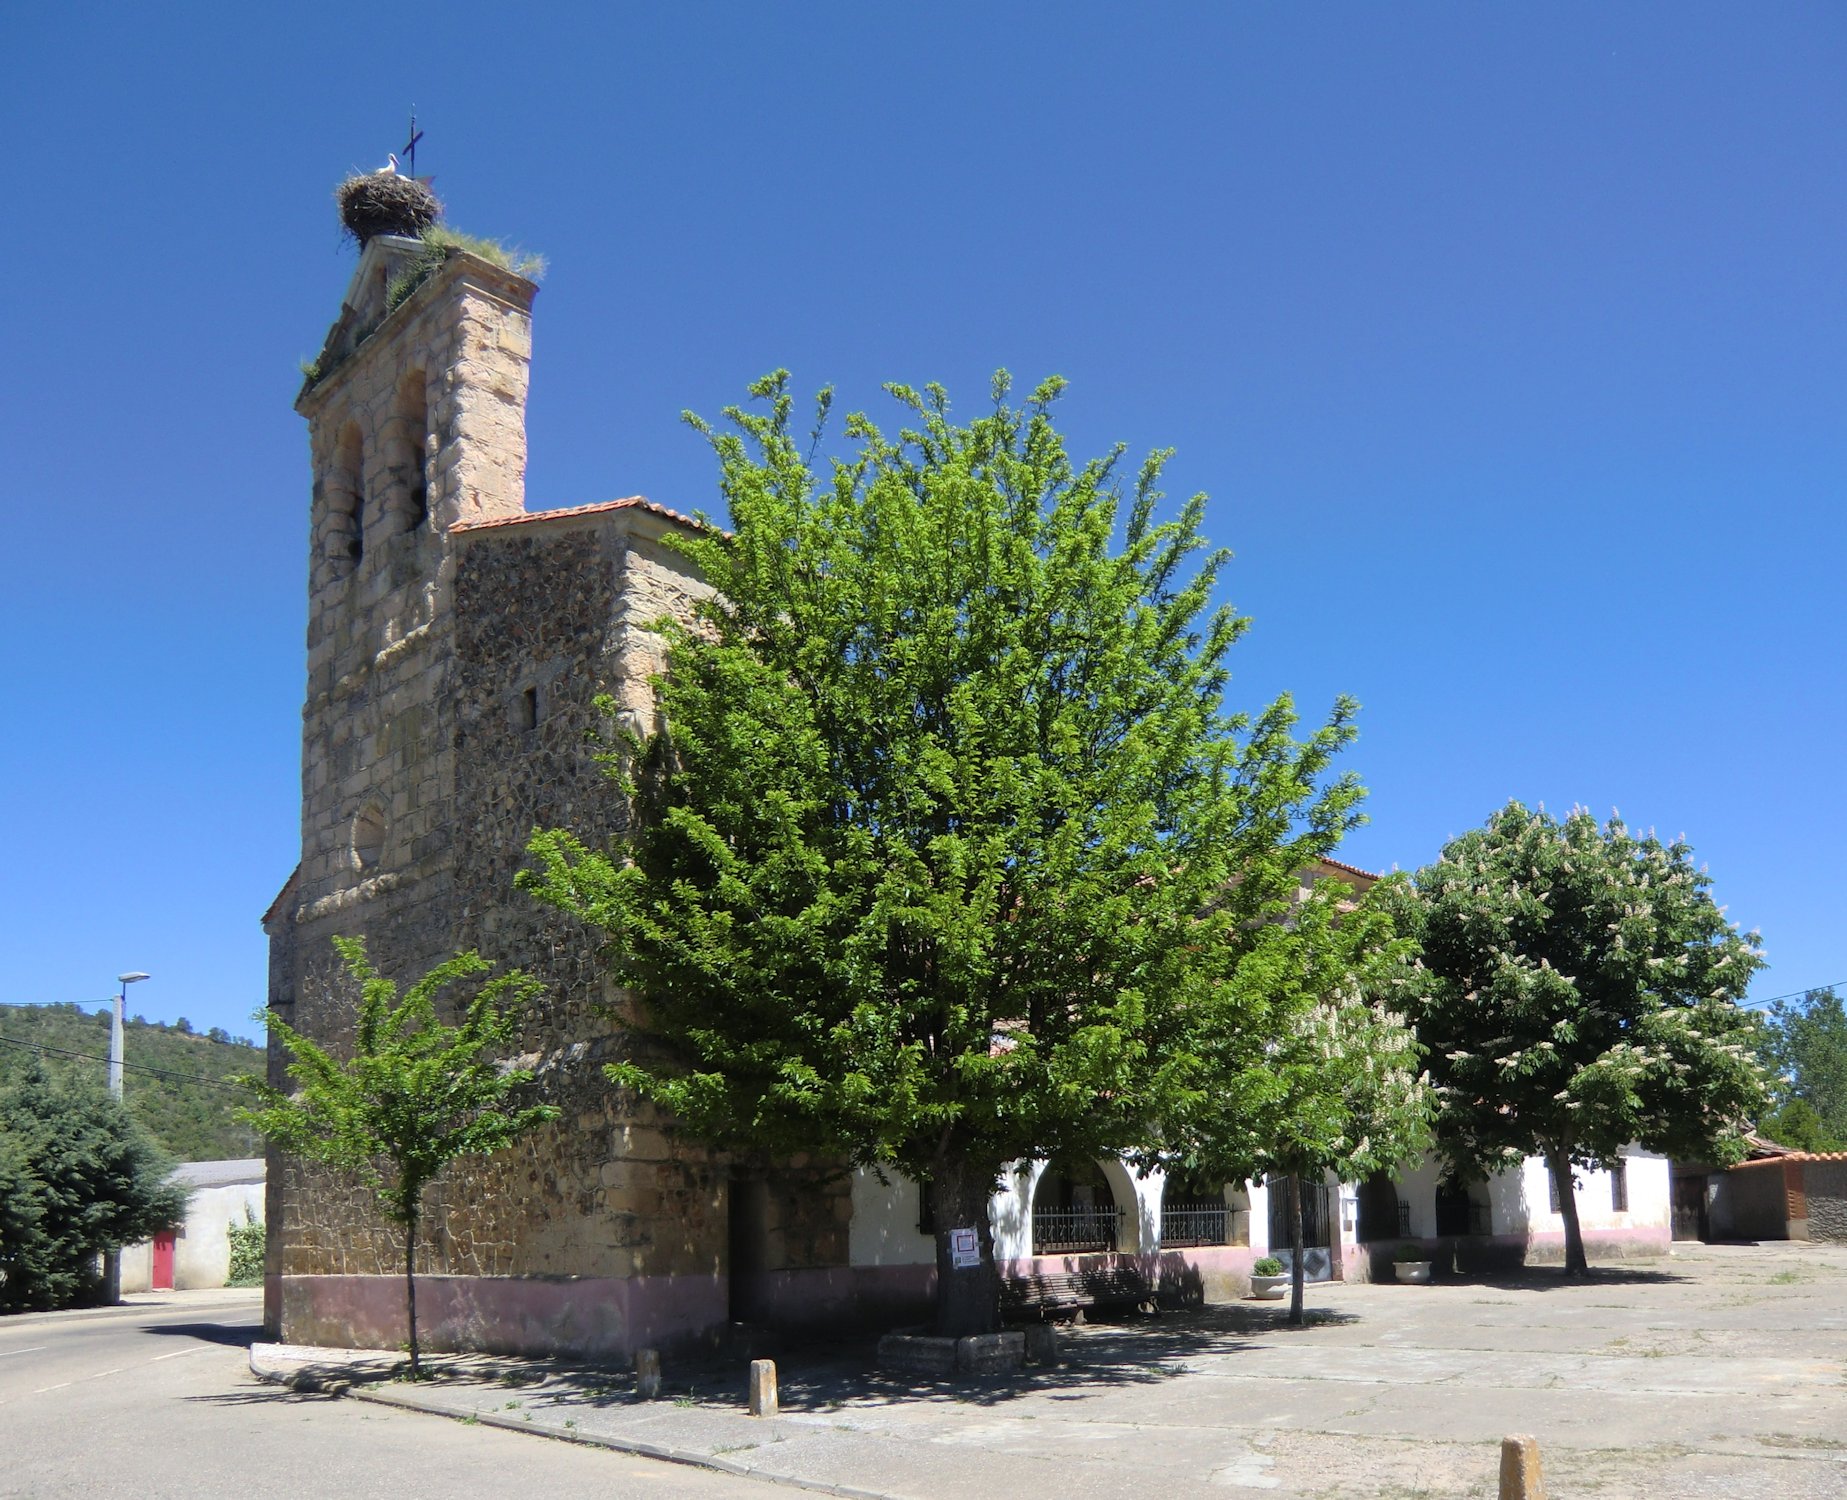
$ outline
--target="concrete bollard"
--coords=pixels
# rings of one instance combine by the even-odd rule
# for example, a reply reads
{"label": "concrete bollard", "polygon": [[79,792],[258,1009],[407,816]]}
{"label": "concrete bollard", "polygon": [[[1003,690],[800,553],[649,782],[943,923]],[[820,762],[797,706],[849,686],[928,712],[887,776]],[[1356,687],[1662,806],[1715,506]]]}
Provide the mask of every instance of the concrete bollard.
{"label": "concrete bollard", "polygon": [[1538,1442],[1535,1437],[1528,1435],[1509,1435],[1503,1438],[1499,1482],[1499,1500],[1546,1500]]}
{"label": "concrete bollard", "polygon": [[749,1413],[754,1417],[776,1417],[779,1407],[777,1373],[774,1361],[765,1359],[752,1360],[750,1367],[749,1400]]}
{"label": "concrete bollard", "polygon": [[1058,1336],[1056,1326],[1050,1323],[1027,1324],[1024,1329],[1024,1343],[1025,1363],[1035,1365],[1052,1365],[1058,1363]]}
{"label": "concrete bollard", "polygon": [[637,1351],[635,1358],[636,1384],[636,1395],[642,1399],[657,1399],[661,1392],[661,1379],[660,1356],[658,1349],[646,1348]]}

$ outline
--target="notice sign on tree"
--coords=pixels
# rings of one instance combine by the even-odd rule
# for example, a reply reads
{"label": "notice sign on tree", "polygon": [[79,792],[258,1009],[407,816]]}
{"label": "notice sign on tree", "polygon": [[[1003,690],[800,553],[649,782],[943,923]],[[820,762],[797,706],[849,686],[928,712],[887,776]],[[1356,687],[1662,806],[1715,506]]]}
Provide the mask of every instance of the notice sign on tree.
{"label": "notice sign on tree", "polygon": [[956,1269],[979,1267],[981,1258],[976,1230],[972,1228],[956,1228],[951,1231],[951,1244],[952,1264]]}

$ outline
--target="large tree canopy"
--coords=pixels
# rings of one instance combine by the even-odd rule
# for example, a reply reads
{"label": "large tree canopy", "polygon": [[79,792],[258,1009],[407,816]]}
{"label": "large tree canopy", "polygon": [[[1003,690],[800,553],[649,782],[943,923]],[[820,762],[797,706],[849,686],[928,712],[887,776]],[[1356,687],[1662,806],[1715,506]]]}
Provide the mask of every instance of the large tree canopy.
{"label": "large tree canopy", "polygon": [[[857,414],[845,422],[852,451],[822,469],[791,431],[792,400],[780,373],[752,388],[768,409],[727,411],[734,430],[708,429],[734,534],[708,531],[684,545],[715,591],[694,626],[665,621],[670,667],[657,686],[665,731],[619,756],[638,817],[619,849],[589,849],[565,830],[537,834],[526,888],[609,931],[617,979],[640,999],[637,1022],[654,1040],[610,1076],[662,1102],[690,1129],[740,1150],[826,1152],[860,1163],[891,1163],[931,1184],[939,1230],[939,1328],[959,1333],[993,1325],[995,1294],[986,1201],[1004,1162],[1028,1156],[1092,1155],[1172,1141],[1173,1123],[1239,1111],[1253,1099],[1271,1019],[1266,996],[1234,981],[1261,915],[1281,910],[1300,871],[1356,821],[1357,783],[1324,775],[1352,731],[1349,702],[1303,739],[1287,697],[1249,719],[1225,708],[1226,656],[1247,622],[1211,601],[1225,554],[1201,552],[1202,495],[1159,522],[1161,453],[1143,463],[1124,517],[1117,453],[1075,465],[1048,413],[1062,383],[1050,380],[1017,410],[999,376],[990,413],[957,426],[942,391],[890,387],[910,425],[894,439]],[[977,1228],[984,1260],[976,1273],[952,1268],[949,1229]]]}
{"label": "large tree canopy", "polygon": [[1773,1139],[1803,1149],[1832,1150],[1847,1146],[1847,1011],[1833,988],[1808,991],[1799,1002],[1780,1000],[1771,1007],[1763,1052],[1772,1074],[1777,1109],[1763,1120],[1761,1129]]}
{"label": "large tree canopy", "polygon": [[1495,1168],[1533,1152],[1549,1161],[1564,1218],[1568,1272],[1583,1272],[1586,1262],[1571,1186],[1571,1166],[1610,1163],[1631,1142],[1675,1156],[1732,1162],[1743,1153],[1742,1136],[1763,1105],[1763,1080],[1754,1052],[1756,1020],[1735,1003],[1762,962],[1755,938],[1727,923],[1686,843],[1633,834],[1616,818],[1603,826],[1581,809],[1560,820],[1512,801],[1481,828],[1458,837],[1414,877],[1415,892],[1400,903],[1401,922],[1421,943],[1426,980],[1411,1010],[1437,1090],[1439,1145],[1457,1167]]}
{"label": "large tree canopy", "polygon": [[56,1080],[35,1063],[0,1092],[0,1312],[63,1307],[96,1299],[104,1290],[96,1275],[96,1257],[176,1226],[184,1216],[187,1191],[167,1181],[171,1165],[117,1099],[74,1078]]}

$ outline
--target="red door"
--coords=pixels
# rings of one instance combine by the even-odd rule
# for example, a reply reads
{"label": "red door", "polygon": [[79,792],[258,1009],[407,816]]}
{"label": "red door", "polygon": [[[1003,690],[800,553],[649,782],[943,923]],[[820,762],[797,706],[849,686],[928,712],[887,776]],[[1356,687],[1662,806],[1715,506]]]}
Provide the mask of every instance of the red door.
{"label": "red door", "polygon": [[171,1231],[155,1235],[152,1246],[151,1290],[174,1290],[175,1234]]}

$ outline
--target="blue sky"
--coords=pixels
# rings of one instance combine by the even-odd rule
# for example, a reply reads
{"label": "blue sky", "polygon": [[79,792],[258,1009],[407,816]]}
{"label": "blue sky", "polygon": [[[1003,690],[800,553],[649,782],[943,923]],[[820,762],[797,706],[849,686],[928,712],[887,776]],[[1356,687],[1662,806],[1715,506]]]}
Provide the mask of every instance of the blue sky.
{"label": "blue sky", "polygon": [[1847,978],[1835,868],[1847,826],[1834,785],[1844,725],[1837,574],[1847,537],[1847,12],[1836,6],[1165,5],[220,7],[11,7],[0,20],[9,274],[0,280],[0,498],[9,542],[0,608],[0,777],[11,856],[0,864],[0,1002],[103,1001],[125,967],[150,971],[130,1010],[248,1033],[265,988],[261,914],[296,858],[308,480],[296,361],[315,352],[351,271],[328,194],[401,143],[411,103],[428,133],[419,157],[459,228],[511,239],[551,260],[536,314],[528,504],[537,509],[639,492],[685,510],[716,505],[710,457],[677,414],[715,411],[773,366],[876,411],[880,380],[941,381],[973,411],[995,366],[1071,380],[1061,419],[1076,448],[1176,446],[1169,489],[1209,491],[1208,533],[1237,550],[1226,590],[1256,624],[1236,653],[1234,697],[1253,706],[1288,688],[1311,715],[1345,691],[1365,704],[1351,765],[1371,788],[1371,822],[1343,852],[1369,868],[1416,867],[1512,795],[1687,834],[1734,918],[1762,929],[1771,961],[1755,997]]}

